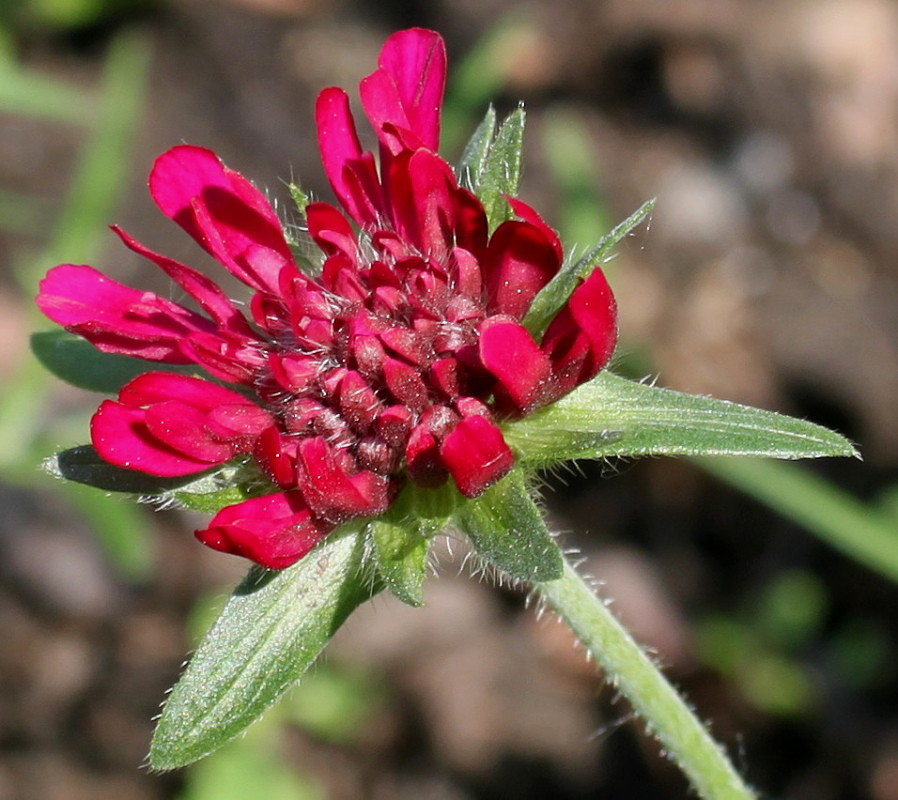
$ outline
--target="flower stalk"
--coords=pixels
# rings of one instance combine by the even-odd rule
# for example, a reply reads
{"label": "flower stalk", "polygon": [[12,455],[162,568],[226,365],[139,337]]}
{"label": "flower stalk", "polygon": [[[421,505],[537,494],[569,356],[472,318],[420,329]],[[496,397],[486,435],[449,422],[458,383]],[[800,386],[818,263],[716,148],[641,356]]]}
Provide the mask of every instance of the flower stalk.
{"label": "flower stalk", "polygon": [[598,596],[585,578],[565,558],[562,576],[554,580],[534,583],[535,590],[572,630],[581,643],[604,669],[610,682],[624,695],[688,778],[698,795],[705,800],[756,800],[757,796],[740,777],[719,744],[714,741],[707,729],[648,656],[616,618],[605,601]]}

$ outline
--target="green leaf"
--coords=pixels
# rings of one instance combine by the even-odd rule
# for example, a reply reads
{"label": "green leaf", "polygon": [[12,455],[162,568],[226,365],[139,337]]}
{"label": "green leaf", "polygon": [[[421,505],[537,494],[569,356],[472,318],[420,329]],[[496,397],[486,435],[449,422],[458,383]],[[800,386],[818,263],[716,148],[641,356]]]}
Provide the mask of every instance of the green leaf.
{"label": "green leaf", "polygon": [[423,606],[422,586],[426,571],[426,561],[431,538],[448,525],[455,510],[463,500],[452,484],[448,483],[438,489],[426,489],[410,485],[406,486],[386,513],[369,524],[374,546],[373,550],[378,568],[388,588],[400,600],[414,606]]}
{"label": "green leaf", "polygon": [[360,604],[380,590],[374,578],[363,570],[364,538],[356,524],[333,533],[296,564],[278,573],[254,567],[241,585],[235,591],[168,698],[152,741],[149,762],[154,769],[165,770],[184,766],[212,752],[245,729],[307,670],[348,615]]}
{"label": "green leaf", "polygon": [[197,368],[162,364],[128,356],[104,353],[98,350],[85,339],[62,330],[33,333],[30,340],[32,352],[45,368],[66,382],[79,388],[106,394],[116,394],[124,384],[141,374],[152,371],[167,371],[190,375],[198,372]]}
{"label": "green leaf", "polygon": [[521,470],[513,470],[509,475],[475,499],[462,504],[455,521],[459,529],[468,536],[479,555],[513,578],[531,582],[552,580],[561,576],[563,568],[561,552],[548,531],[542,514],[532,498]]}
{"label": "green leaf", "polygon": [[158,495],[197,481],[197,475],[193,475],[171,478],[157,477],[140,472],[111,465],[102,459],[91,445],[84,445],[65,450],[47,459],[43,465],[44,469],[55,477],[66,479],[107,491],[146,495]]}
{"label": "green leaf", "polygon": [[306,213],[306,209],[311,201],[310,196],[302,188],[299,184],[292,181],[286,185],[296,208],[300,215],[305,219]]}
{"label": "green leaf", "polygon": [[496,113],[494,107],[490,105],[484,118],[476,129],[465,147],[458,170],[460,184],[474,193],[478,194],[496,129]]}
{"label": "green leaf", "polygon": [[520,179],[525,115],[524,109],[520,107],[509,115],[501,125],[486,154],[482,159],[482,167],[476,181],[475,191],[484,206],[491,231],[513,216],[505,196],[516,196]]}
{"label": "green leaf", "polygon": [[609,258],[612,250],[616,245],[651,214],[656,201],[652,199],[645,203],[625,220],[617,225],[590,250],[577,261],[564,265],[555,276],[535,297],[523,321],[524,326],[530,331],[536,341],[539,341],[549,324],[568,299],[581,280],[586,278]]}
{"label": "green leaf", "polygon": [[426,561],[431,539],[421,537],[413,525],[398,523],[385,517],[371,521],[369,528],[374,545],[374,553],[378,569],[391,593],[403,602],[415,607],[424,605],[422,586],[426,571]]}
{"label": "green leaf", "polygon": [[506,439],[527,464],[545,466],[571,459],[615,456],[692,455],[762,456],[789,459],[826,456],[857,456],[856,449],[843,436],[810,422],[722,400],[685,394],[631,381],[605,371],[557,402],[521,420],[506,424],[503,430]]}

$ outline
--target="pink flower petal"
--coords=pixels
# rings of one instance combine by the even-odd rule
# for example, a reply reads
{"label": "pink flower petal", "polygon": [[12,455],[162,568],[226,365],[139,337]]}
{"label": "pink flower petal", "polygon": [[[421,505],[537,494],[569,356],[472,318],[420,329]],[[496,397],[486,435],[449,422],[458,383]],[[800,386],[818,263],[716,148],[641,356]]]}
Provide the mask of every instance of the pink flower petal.
{"label": "pink flower petal", "polygon": [[325,172],[337,198],[355,222],[361,226],[373,224],[376,219],[371,210],[380,207],[379,191],[373,159],[363,152],[349,105],[349,98],[343,90],[336,88],[327,88],[319,94],[316,104],[316,118],[319,148]]}
{"label": "pink flower petal", "polygon": [[488,241],[489,230],[487,217],[480,200],[471,192],[462,188],[457,188],[455,192],[455,241],[457,246],[471,253],[478,261],[483,257]]}
{"label": "pink flower petal", "polygon": [[241,394],[202,379],[166,372],[148,372],[137,377],[121,388],[119,395],[120,402],[131,407],[140,407],[172,400],[179,400],[205,412],[213,411],[217,406],[250,405],[249,401]]}
{"label": "pink flower petal", "polygon": [[422,255],[439,260],[446,259],[453,243],[455,196],[456,186],[454,174],[448,164],[435,154],[421,148],[406,158],[406,154],[394,161],[390,173],[390,194],[393,216],[397,229],[414,245]]}
{"label": "pink flower petal", "polygon": [[355,517],[376,515],[383,512],[388,504],[388,481],[385,477],[366,471],[349,474],[338,461],[336,451],[320,437],[302,439],[298,446],[297,482],[306,502],[317,518],[337,524]]}
{"label": "pink flower petal", "polygon": [[563,261],[564,256],[562,243],[558,235],[543,219],[536,210],[524,202],[514,197],[505,197],[516,216],[536,227],[541,231],[554,250],[555,256],[559,264]]}
{"label": "pink flower petal", "polygon": [[103,352],[128,355],[166,363],[186,364],[191,361],[181,351],[180,346],[184,338],[192,333],[212,331],[216,328],[211,321],[179,305],[149,292],[142,292],[117,283],[90,266],[64,264],[51,269],[41,282],[37,305],[45,315],[70,331],[82,336]]}
{"label": "pink flower petal", "polygon": [[174,260],[154,252],[137,241],[117,226],[110,226],[128,248],[150,260],[159,267],[187,293],[220,325],[235,332],[250,336],[255,336],[252,329],[224,292],[215,282],[193,269]]}
{"label": "pink flower petal", "polygon": [[284,267],[295,269],[291,253],[283,234],[279,220],[264,196],[239,174],[224,167],[212,151],[195,146],[183,145],[171,149],[157,159],[149,179],[150,192],[162,212],[180,225],[206,250],[243,282],[255,289],[277,292],[278,276]]}
{"label": "pink flower petal", "polygon": [[365,111],[373,127],[378,131],[387,123],[411,130],[429,150],[437,150],[439,141],[440,115],[446,76],[446,53],[442,37],[432,31],[415,28],[395,33],[387,39],[381,51],[377,71],[363,81],[360,90]]}
{"label": "pink flower petal", "polygon": [[259,369],[266,361],[264,353],[257,340],[228,334],[227,330],[215,334],[198,333],[190,336],[183,341],[181,346],[182,352],[216,378],[229,382],[251,385],[255,382]]}
{"label": "pink flower petal", "polygon": [[406,406],[413,411],[421,411],[426,407],[429,401],[427,387],[422,378],[420,370],[397,358],[386,357],[384,361],[383,368],[385,382],[388,389],[396,401]]}
{"label": "pink flower petal", "polygon": [[[508,317],[490,317],[481,324],[479,347],[480,357],[484,367],[495,377],[499,385],[496,392],[496,401],[501,410],[512,410],[518,414],[524,414],[540,404],[547,390],[551,374],[551,361],[536,344],[523,326]],[[500,408],[510,402],[512,409]]]}
{"label": "pink flower petal", "polygon": [[277,428],[272,426],[263,431],[256,442],[255,455],[256,461],[274,483],[283,488],[296,488],[296,452],[295,439],[287,439],[279,432]]}
{"label": "pink flower petal", "polygon": [[353,230],[342,214],[335,208],[329,204],[321,202],[309,203],[306,209],[306,216],[310,235],[322,251],[327,255],[341,254],[354,264],[358,260],[358,248]]}
{"label": "pink flower petal", "polygon": [[540,347],[551,360],[555,383],[552,397],[557,398],[596,375],[609,362],[617,340],[617,312],[614,297],[605,277],[600,269],[595,269],[590,276],[575,289],[567,303],[559,312],[547,328]]}
{"label": "pink flower petal", "polygon": [[514,456],[497,427],[483,416],[475,415],[462,419],[440,445],[440,455],[462,495],[469,498],[477,497],[487,488],[506,475],[514,463]]}
{"label": "pink flower petal", "polygon": [[233,436],[229,441],[216,439],[211,433],[207,425],[207,417],[203,412],[185,403],[174,401],[152,404],[144,411],[144,424],[151,435],[160,442],[175,451],[193,459],[211,464],[219,464],[228,461],[240,452],[239,442],[242,437]]}
{"label": "pink flower petal", "polygon": [[315,519],[304,505],[301,494],[292,491],[253,498],[221,510],[211,521],[208,528],[196,531],[195,535],[201,542],[214,549],[247,558],[269,569],[282,569],[298,561],[334,528]]}
{"label": "pink flower petal", "polygon": [[150,433],[145,423],[145,410],[129,407],[110,400],[103,402],[91,420],[91,440],[96,451],[104,460],[113,465],[163,477],[177,477],[201,472],[214,466],[207,461],[192,458],[182,453],[177,452],[166,446]]}
{"label": "pink flower petal", "polygon": [[417,485],[426,488],[435,488],[444,484],[449,474],[440,455],[440,446],[436,438],[426,425],[418,425],[411,431],[405,449],[406,470],[410,480]]}
{"label": "pink flower petal", "polygon": [[528,222],[508,221],[499,226],[491,238],[484,261],[484,277],[489,298],[488,309],[491,313],[507,314],[519,320],[523,318],[537,292],[544,287],[560,268],[561,261],[553,241],[538,227]]}

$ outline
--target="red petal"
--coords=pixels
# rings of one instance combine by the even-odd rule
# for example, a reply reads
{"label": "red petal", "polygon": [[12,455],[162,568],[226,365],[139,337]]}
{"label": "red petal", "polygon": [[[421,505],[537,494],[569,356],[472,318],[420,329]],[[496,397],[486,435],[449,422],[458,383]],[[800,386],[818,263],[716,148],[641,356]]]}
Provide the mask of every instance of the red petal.
{"label": "red petal", "polygon": [[394,221],[398,231],[406,237],[423,255],[440,260],[445,258],[453,243],[456,182],[451,167],[437,155],[421,148],[407,158],[402,157],[394,161],[390,173],[390,195]]}
{"label": "red petal", "polygon": [[551,322],[544,335],[541,346],[551,361],[556,383],[553,394],[556,399],[595,375],[608,363],[617,341],[616,305],[612,292],[601,270],[597,269],[575,289],[567,303]]}
{"label": "red petal", "polygon": [[389,37],[382,48],[378,63],[379,69],[361,83],[360,91],[366,114],[375,130],[379,132],[387,123],[409,130],[419,138],[424,146],[434,151],[438,150],[441,107],[446,75],[446,55],[443,40],[436,32],[416,28],[398,32]]}
{"label": "red petal", "polygon": [[536,344],[523,326],[507,317],[490,317],[480,324],[479,352],[483,365],[498,381],[501,391],[497,391],[497,402],[500,406],[509,400],[517,414],[525,414],[541,402],[551,375],[551,364],[548,357]]}
{"label": "red petal", "polygon": [[168,372],[149,372],[141,375],[131,381],[120,389],[119,398],[120,402],[131,407],[138,407],[173,400],[179,400],[203,411],[210,411],[219,406],[250,404],[241,394],[202,379]]}
{"label": "red petal", "polygon": [[256,441],[255,456],[258,463],[275,484],[283,488],[295,488],[296,482],[295,454],[296,454],[295,440],[285,440],[276,427],[271,427],[266,429]]}
{"label": "red petal", "polygon": [[252,385],[257,378],[257,370],[267,362],[257,340],[222,332],[215,334],[196,333],[190,336],[182,342],[182,351],[213,376],[224,381]]}
{"label": "red petal", "polygon": [[380,208],[378,184],[373,160],[362,151],[349,105],[349,99],[345,92],[338,88],[327,88],[319,94],[316,104],[316,119],[319,148],[325,172],[337,198],[356,223],[362,226],[373,224],[376,218],[371,209]]}
{"label": "red petal", "polygon": [[540,228],[528,222],[508,221],[499,226],[490,240],[484,262],[484,276],[489,299],[488,310],[492,313],[508,314],[519,320],[523,318],[537,292],[557,273],[562,263],[554,244]]}
{"label": "red petal", "polygon": [[91,420],[91,439],[94,447],[100,456],[110,464],[162,477],[182,476],[204,471],[212,466],[210,462],[191,458],[166,446],[150,433],[145,423],[145,413],[142,409],[128,407],[110,400],[103,402]]}
{"label": "red petal", "polygon": [[330,204],[321,202],[309,203],[305,210],[309,232],[313,239],[322,251],[327,255],[341,254],[353,263],[357,262],[358,250],[354,233],[350,225],[342,214]]}
{"label": "red petal", "polygon": [[406,468],[409,478],[417,485],[426,488],[435,488],[444,484],[449,474],[440,456],[440,448],[436,438],[428,429],[427,425],[417,425],[412,431],[408,439],[405,449]]}
{"label": "red petal", "polygon": [[153,404],[144,411],[144,422],[150,434],[159,441],[173,450],[195,460],[213,464],[226,462],[238,453],[239,449],[234,440],[228,441],[218,440],[210,435],[205,414],[192,406],[176,401]]}
{"label": "red petal", "polygon": [[171,149],[157,158],[149,179],[150,192],[161,211],[184,228],[197,242],[238,278],[254,289],[276,292],[280,270],[288,265],[294,269],[292,256],[283,234],[279,220],[264,196],[239,174],[226,168],[212,151],[195,146],[183,145]]}
{"label": "red petal", "polygon": [[507,474],[514,464],[514,455],[505,442],[500,430],[483,416],[475,415],[460,421],[442,443],[439,454],[463,495],[470,498],[479,496],[484,490]]}
{"label": "red petal", "polygon": [[487,245],[489,232],[487,216],[480,201],[472,192],[462,188],[458,188],[455,193],[455,218],[456,222],[455,241],[458,246],[474,254],[477,259],[481,258]]}
{"label": "red petal", "polygon": [[150,260],[158,266],[188,294],[219,324],[231,330],[250,336],[254,335],[242,314],[236,308],[224,292],[214,281],[185,265],[154,252],[137,241],[117,226],[110,226],[128,248]]}
{"label": "red petal", "polygon": [[245,557],[269,569],[282,569],[291,565],[308,553],[334,527],[315,520],[304,504],[299,492],[285,492],[250,499],[223,509],[212,519],[208,528],[196,531],[195,536],[203,543],[216,550]]}
{"label": "red petal", "polygon": [[385,382],[389,391],[397,401],[414,411],[421,411],[426,407],[429,401],[427,388],[418,369],[399,359],[387,357],[384,361],[383,368]]}
{"label": "red petal", "polygon": [[543,234],[553,249],[557,260],[559,264],[563,261],[564,256],[562,243],[558,235],[543,219],[536,210],[529,205],[518,199],[513,197],[506,197],[506,199],[516,216],[517,216],[539,229]]}
{"label": "red petal", "polygon": [[190,359],[181,352],[180,346],[184,338],[192,333],[215,330],[211,321],[179,305],[149,292],[142,292],[118,283],[89,266],[65,264],[52,268],[41,282],[37,305],[45,315],[68,330],[81,335],[103,352],[128,355],[166,363],[189,363]]}
{"label": "red petal", "polygon": [[297,469],[298,485],[306,502],[316,517],[337,524],[355,517],[376,515],[385,510],[388,503],[388,480],[367,470],[350,475],[338,462],[335,451],[320,436],[302,440],[299,444]]}

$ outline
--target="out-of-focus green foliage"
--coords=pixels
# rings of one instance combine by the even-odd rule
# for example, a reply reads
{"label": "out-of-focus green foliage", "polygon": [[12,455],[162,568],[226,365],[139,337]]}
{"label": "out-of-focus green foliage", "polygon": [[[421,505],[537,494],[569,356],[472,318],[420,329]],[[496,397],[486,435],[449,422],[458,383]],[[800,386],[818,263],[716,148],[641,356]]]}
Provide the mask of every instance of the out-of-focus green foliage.
{"label": "out-of-focus green foliage", "polygon": [[[37,255],[21,253],[13,266],[24,296],[33,297],[39,280],[47,268],[64,259],[79,262],[95,261],[108,234],[106,226],[121,195],[130,162],[128,155],[141,111],[149,61],[149,46],[143,37],[126,31],[113,39],[107,51],[100,90],[85,89],[19,67],[8,48],[0,60],[0,111],[77,124],[85,129],[85,137],[66,198],[54,215],[49,212],[50,199],[33,198],[28,220],[41,223],[34,233],[50,232]],[[68,423],[49,410],[51,377],[34,359],[27,359],[6,385],[0,399],[0,471],[5,479],[27,484],[41,477],[37,465],[58,447],[60,432]],[[84,492],[71,486],[65,489],[74,505],[90,521],[110,560],[128,577],[135,580],[147,574],[152,562],[148,528],[142,509],[96,492]],[[35,328],[44,324],[34,308],[30,314]]]}
{"label": "out-of-focus green foliage", "polygon": [[143,11],[157,4],[156,0],[8,0],[0,5],[0,25],[15,31],[33,31],[45,29],[63,31],[76,30],[88,27],[108,24]]}
{"label": "out-of-focus green foliage", "polygon": [[813,714],[818,710],[823,688],[828,675],[851,687],[862,688],[872,685],[883,674],[890,658],[887,634],[871,621],[853,619],[839,623],[833,631],[828,631],[829,597],[824,584],[808,570],[789,570],[772,579],[740,612],[729,615],[714,614],[700,621],[696,629],[697,653],[700,659],[730,679],[748,702],[764,712],[785,717]]}

